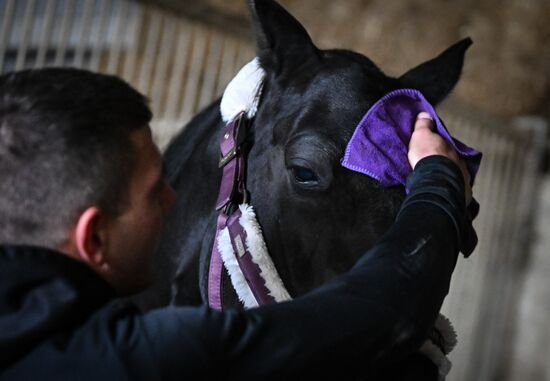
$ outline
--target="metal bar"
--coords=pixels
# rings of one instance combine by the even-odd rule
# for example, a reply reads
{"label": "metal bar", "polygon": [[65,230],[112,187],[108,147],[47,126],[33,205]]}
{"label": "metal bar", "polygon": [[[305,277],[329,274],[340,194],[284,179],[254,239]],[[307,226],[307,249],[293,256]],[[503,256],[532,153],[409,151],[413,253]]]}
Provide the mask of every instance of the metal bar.
{"label": "metal bar", "polygon": [[191,118],[195,110],[197,90],[200,84],[201,74],[208,41],[207,40],[206,32],[203,27],[197,24],[193,24],[193,44],[189,69],[189,73],[187,78],[181,109],[180,119],[183,123],[187,123]]}
{"label": "metal bar", "polygon": [[72,31],[72,26],[76,1],[64,1],[65,8],[61,22],[61,26],[58,44],[54,61],[54,66],[62,66],[65,62],[66,49],[70,35]]}
{"label": "metal bar", "polygon": [[483,348],[482,358],[486,358],[478,375],[486,374],[485,379],[489,379],[497,370],[499,360],[503,352],[503,346],[507,338],[505,334],[505,319],[506,285],[509,280],[511,271],[510,267],[514,254],[513,247],[507,244],[507,225],[511,224],[513,220],[510,216],[511,209],[513,202],[511,198],[510,186],[521,172],[517,173],[514,170],[517,159],[515,154],[513,141],[507,140],[503,143],[503,151],[499,153],[503,159],[498,161],[503,165],[500,178],[500,182],[496,184],[495,191],[499,200],[495,212],[493,236],[490,240],[492,244],[492,251],[489,261],[489,266],[492,270],[489,277],[491,281],[484,289],[486,299],[484,303],[486,320],[486,326],[482,328],[484,332],[489,332],[483,343]]}
{"label": "metal bar", "polygon": [[25,67],[25,63],[27,54],[27,50],[29,43],[29,41],[32,35],[32,30],[34,26],[34,18],[35,0],[27,0],[20,37],[19,45],[17,51],[16,61],[15,66],[15,70],[21,70]]}
{"label": "metal bar", "polygon": [[112,0],[100,0],[99,13],[99,18],[97,22],[97,37],[91,47],[91,54],[90,61],[88,67],[91,71],[98,71],[100,68],[100,63],[102,54],[104,50],[104,46],[105,36],[107,33],[108,21],[110,20],[110,16],[109,12],[111,9],[113,4]]}
{"label": "metal bar", "polygon": [[234,66],[237,58],[238,50],[238,46],[237,41],[234,37],[227,36],[224,43],[223,50],[223,54],[221,60],[221,69],[219,75],[216,92],[218,94],[222,94],[226,86],[236,73],[235,74]]}
{"label": "metal bar", "polygon": [[518,304],[518,283],[525,269],[521,265],[522,259],[529,253],[523,245],[519,235],[522,225],[522,210],[523,206],[521,189],[524,183],[528,183],[535,174],[528,171],[527,166],[529,153],[520,146],[515,148],[513,175],[514,179],[507,191],[509,201],[507,205],[508,214],[502,237],[505,247],[508,247],[512,256],[502,264],[508,270],[504,277],[505,281],[501,289],[502,298],[499,313],[502,323],[502,333],[498,346],[500,350],[497,358],[496,371],[500,374],[509,374],[510,359],[512,352],[514,336],[513,329],[516,322],[516,308]]}
{"label": "metal bar", "polygon": [[[127,81],[133,82],[136,71],[136,66],[138,59],[139,48],[139,44],[135,43],[126,51],[125,58],[122,75]],[[145,7],[140,4],[136,5],[131,5],[130,10],[132,15],[132,19],[135,20],[133,26],[135,29],[130,32],[138,33],[143,26],[145,17]]]}
{"label": "metal bar", "polygon": [[0,72],[4,73],[4,61],[6,48],[9,46],[11,34],[12,34],[12,27],[14,16],[15,0],[7,0],[6,3],[4,15],[0,32]]}
{"label": "metal bar", "polygon": [[233,63],[233,72],[236,73],[241,69],[243,65],[242,66],[243,58],[242,59],[244,47],[243,49],[243,47],[244,43],[241,41],[237,41],[235,60]]}
{"label": "metal bar", "polygon": [[167,77],[167,70],[175,48],[174,44],[175,42],[174,34],[176,29],[176,22],[173,17],[166,17],[162,27],[162,35],[160,45],[159,54],[157,58],[156,67],[153,77],[151,94],[152,106],[153,111],[157,118],[163,118],[162,107],[166,93]]}
{"label": "metal bar", "polygon": [[37,55],[35,63],[35,68],[42,67],[46,64],[46,56],[49,49],[51,40],[52,32],[53,21],[55,13],[57,2],[56,0],[47,0],[46,6],[44,14],[43,23],[41,31],[41,37],[37,52]]}
{"label": "metal bar", "polygon": [[84,0],[84,5],[80,28],[80,31],[77,44],[76,44],[74,60],[73,61],[73,66],[78,67],[82,67],[83,65],[84,56],[86,49],[88,49],[92,17],[95,0]]}
{"label": "metal bar", "polygon": [[235,56],[234,70],[235,74],[237,72],[247,63],[253,58],[255,54],[253,48],[247,43],[241,40],[238,45],[238,50],[236,58]]}
{"label": "metal bar", "polygon": [[191,44],[191,28],[187,22],[180,22],[178,32],[176,54],[171,73],[168,85],[168,96],[166,108],[164,115],[166,119],[177,121],[176,109],[184,87],[185,70],[190,56]]}
{"label": "metal bar", "polygon": [[149,90],[151,75],[154,69],[154,60],[155,62],[157,52],[160,28],[162,21],[162,15],[158,11],[151,9],[146,42],[141,69],[139,73],[138,86],[141,92],[148,94]]}
{"label": "metal bar", "polygon": [[214,100],[216,93],[216,85],[220,70],[220,64],[222,53],[222,44],[223,38],[220,34],[213,31],[211,35],[207,58],[203,72],[203,81],[198,102],[198,110],[201,110]]}
{"label": "metal bar", "polygon": [[125,30],[126,30],[128,23],[128,19],[126,15],[126,12],[128,8],[128,2],[125,0],[124,1],[120,1],[117,14],[115,18],[114,26],[115,36],[114,41],[109,53],[109,57],[107,65],[106,72],[114,74],[118,73],[120,58],[121,47]]}

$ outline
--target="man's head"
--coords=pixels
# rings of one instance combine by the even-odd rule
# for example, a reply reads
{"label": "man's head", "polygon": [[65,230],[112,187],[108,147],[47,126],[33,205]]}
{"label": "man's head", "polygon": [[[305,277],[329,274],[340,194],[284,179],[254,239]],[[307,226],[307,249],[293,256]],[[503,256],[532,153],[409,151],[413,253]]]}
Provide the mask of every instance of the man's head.
{"label": "man's head", "polygon": [[160,154],[152,141],[148,125],[152,115],[143,96],[119,78],[73,69],[43,69],[7,74],[0,77],[0,243],[41,246],[57,249],[88,264],[122,293],[132,292],[146,284],[148,273],[148,258],[156,240],[162,217],[170,205],[173,195],[162,179]]}

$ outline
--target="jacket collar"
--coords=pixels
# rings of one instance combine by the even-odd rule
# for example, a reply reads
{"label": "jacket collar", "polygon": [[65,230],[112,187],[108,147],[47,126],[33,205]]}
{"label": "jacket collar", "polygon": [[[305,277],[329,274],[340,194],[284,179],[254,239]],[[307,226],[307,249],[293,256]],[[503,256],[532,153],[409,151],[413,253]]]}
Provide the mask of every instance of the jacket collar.
{"label": "jacket collar", "polygon": [[97,310],[115,296],[114,290],[101,278],[87,266],[60,253],[48,249],[25,246],[0,246],[0,353],[10,353],[7,357],[0,359],[0,368],[10,363],[48,337],[81,324]]}

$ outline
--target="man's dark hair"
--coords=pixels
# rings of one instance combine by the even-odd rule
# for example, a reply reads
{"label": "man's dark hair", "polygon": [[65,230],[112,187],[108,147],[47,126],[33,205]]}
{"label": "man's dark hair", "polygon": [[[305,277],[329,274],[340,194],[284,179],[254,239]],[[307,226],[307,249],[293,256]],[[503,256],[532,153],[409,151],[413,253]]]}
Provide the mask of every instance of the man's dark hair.
{"label": "man's dark hair", "polygon": [[134,154],[129,132],[148,126],[152,116],[145,97],[119,78],[75,69],[50,68],[17,72],[0,76],[0,243],[37,245],[53,247],[59,247],[82,211],[94,204],[110,215],[116,216],[126,207],[129,180],[134,169]]}

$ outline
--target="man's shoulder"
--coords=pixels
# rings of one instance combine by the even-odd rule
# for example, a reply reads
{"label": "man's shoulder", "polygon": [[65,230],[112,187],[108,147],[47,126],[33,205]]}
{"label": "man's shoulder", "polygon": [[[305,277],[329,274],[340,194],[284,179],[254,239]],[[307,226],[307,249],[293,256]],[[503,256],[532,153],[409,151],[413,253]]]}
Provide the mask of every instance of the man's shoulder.
{"label": "man's shoulder", "polygon": [[24,354],[0,373],[0,380],[35,379],[38,375],[42,379],[77,379],[81,380],[114,379],[156,379],[160,378],[155,365],[154,356],[146,337],[143,333],[140,320],[141,316],[135,305],[127,301],[112,301],[93,312],[87,319],[71,327],[60,327],[48,337],[44,337],[37,345]]}
{"label": "man's shoulder", "polygon": [[25,379],[25,376],[38,375],[40,369],[56,369],[50,374],[59,374],[65,372],[64,368],[57,368],[65,363],[69,370],[74,368],[81,358],[90,361],[104,356],[105,366],[121,357],[116,355],[117,349],[133,346],[132,340],[140,335],[135,334],[136,326],[132,322],[139,313],[136,307],[129,302],[113,301],[114,293],[108,285],[84,265],[51,250],[36,247],[14,246],[0,246],[0,331],[0,372],[7,374],[14,372],[21,376],[16,379]]}

